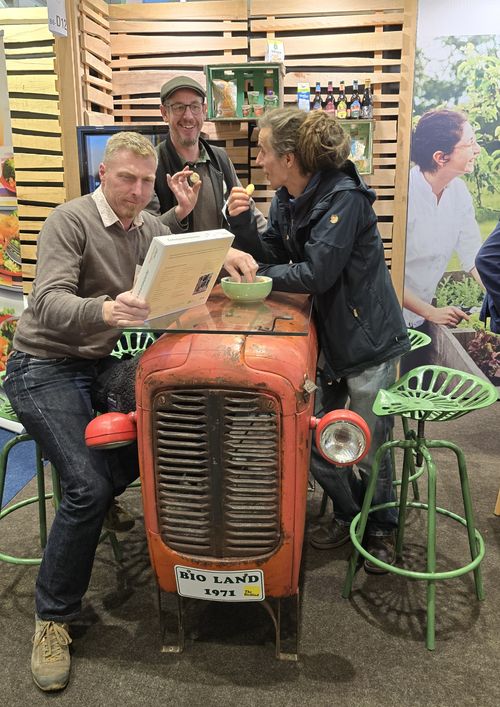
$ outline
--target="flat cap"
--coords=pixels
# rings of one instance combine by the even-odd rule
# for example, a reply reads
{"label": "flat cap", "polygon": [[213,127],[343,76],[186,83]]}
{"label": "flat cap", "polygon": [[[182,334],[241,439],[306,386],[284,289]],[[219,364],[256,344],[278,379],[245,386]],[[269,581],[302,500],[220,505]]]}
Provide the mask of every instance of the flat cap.
{"label": "flat cap", "polygon": [[187,76],[178,76],[171,79],[161,86],[160,97],[162,103],[167,99],[168,99],[171,94],[180,89],[190,89],[196,92],[204,99],[206,95],[205,91],[199,83],[193,79]]}

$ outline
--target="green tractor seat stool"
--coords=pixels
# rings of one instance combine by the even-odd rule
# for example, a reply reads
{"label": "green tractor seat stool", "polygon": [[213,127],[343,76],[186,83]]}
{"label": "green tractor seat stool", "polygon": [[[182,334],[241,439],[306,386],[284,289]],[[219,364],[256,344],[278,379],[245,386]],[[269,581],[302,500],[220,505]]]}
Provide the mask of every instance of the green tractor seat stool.
{"label": "green tractor seat stool", "polygon": [[[429,344],[432,340],[430,336],[422,332],[408,328],[407,330],[411,346],[410,351],[412,352]],[[417,480],[424,471],[423,467],[417,469],[413,468],[409,479],[412,484],[414,498],[419,501],[419,492]],[[322,517],[325,513],[329,497],[325,490],[323,493],[318,517]],[[409,433],[408,421],[404,418],[402,418],[403,429],[405,436]],[[391,448],[391,456],[393,473],[395,474],[396,465],[395,460],[394,450]],[[397,487],[401,485],[401,481],[394,477],[393,486]],[[391,430],[390,440],[394,438]]]}
{"label": "green tractor seat stool", "polygon": [[[43,454],[39,445],[35,443],[34,450],[37,486],[37,494],[31,497],[2,508],[9,455],[13,448],[24,442],[33,441],[32,437],[23,430],[5,443],[0,451],[0,521],[11,513],[29,505],[36,504],[38,511],[39,539],[41,550],[45,547],[47,539],[47,515],[46,502],[52,499],[53,504],[58,507],[61,497],[61,492],[58,473],[54,466],[50,465],[52,478],[52,493],[46,493],[45,486],[45,474]],[[3,417],[14,423],[18,422],[18,418],[1,386],[1,382],[5,374],[3,371],[0,377],[0,410]],[[41,564],[41,557],[29,558],[7,554],[0,550],[0,561],[16,564],[31,565]]]}
{"label": "green tractor seat stool", "polygon": [[[61,491],[58,472],[55,467],[50,463],[52,479],[52,493],[46,493],[45,486],[45,467],[43,454],[39,445],[35,443],[35,458],[37,489],[37,494],[31,497],[10,505],[0,511],[0,521],[11,513],[31,504],[36,504],[38,509],[40,547],[43,552],[47,539],[47,513],[46,502],[51,500],[57,510],[61,498]],[[132,331],[126,330],[122,334],[111,354],[118,358],[131,357],[143,351],[159,337],[150,331]],[[6,442],[0,452],[0,510],[3,499],[9,454],[14,447],[21,443],[34,440],[30,435],[23,431]],[[30,558],[16,556],[5,553],[0,550],[0,561],[16,564],[33,565],[39,565],[41,561],[41,556]],[[0,407],[2,414],[13,422],[18,421],[7,397],[1,388],[1,382],[4,372],[0,377]],[[100,540],[109,539],[116,559],[121,560],[122,550],[114,532],[104,531]],[[131,486],[139,485],[139,482],[134,482]]]}
{"label": "green tractor seat stool", "polygon": [[[344,598],[349,598],[357,566],[359,554],[383,570],[408,578],[427,582],[427,612],[426,645],[430,651],[435,648],[435,601],[437,581],[455,578],[469,572],[474,573],[476,595],[479,600],[484,599],[484,594],[480,566],[484,553],[484,541],[475,526],[464,454],[458,446],[449,441],[425,439],[424,426],[426,421],[443,421],[456,419],[472,411],[491,405],[498,397],[496,387],[479,377],[456,370],[431,365],[414,368],[388,389],[380,391],[372,408],[377,415],[397,415],[417,421],[417,431],[409,430],[404,440],[388,441],[377,450],[361,512],[351,522],[350,533],[354,548],[350,559],[342,594]],[[384,563],[366,551],[361,544],[369,514],[376,510],[399,507],[399,524],[396,542],[396,553],[398,558],[402,556],[406,511],[410,507],[424,510],[427,514],[426,571],[414,571]],[[436,560],[436,522],[438,512],[466,526],[471,560],[459,568],[447,571],[438,571]],[[457,458],[465,518],[436,505],[436,469],[430,449],[450,449]],[[396,447],[404,450],[400,495],[400,500],[371,507],[381,461],[385,452]],[[427,472],[427,503],[408,501],[408,489],[414,454]]]}
{"label": "green tractor seat stool", "polygon": [[[431,343],[431,337],[425,333],[409,328],[407,329],[411,346],[410,351],[411,352],[424,347]],[[409,479],[412,485],[414,500],[420,500],[420,496],[418,484],[418,479],[424,472],[424,468],[421,464],[420,466],[414,464],[414,457],[410,458],[411,468]],[[391,448],[391,457],[393,473],[393,486],[397,489],[401,484],[401,480],[396,477],[396,467],[394,448]],[[403,428],[403,433],[406,439],[409,432],[409,423],[408,418],[402,416],[401,420]],[[390,439],[393,440],[393,431],[392,429]]]}

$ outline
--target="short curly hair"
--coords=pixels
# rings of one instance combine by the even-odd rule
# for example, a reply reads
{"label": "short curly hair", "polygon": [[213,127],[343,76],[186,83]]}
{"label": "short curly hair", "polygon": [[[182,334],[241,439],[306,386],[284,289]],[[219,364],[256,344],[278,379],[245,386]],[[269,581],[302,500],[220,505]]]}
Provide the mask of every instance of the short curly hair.
{"label": "short curly hair", "polygon": [[450,155],[462,137],[463,127],[468,119],[464,113],[447,109],[427,111],[419,120],[413,133],[411,148],[411,160],[420,167],[421,171],[432,173],[437,171],[438,167],[432,155],[437,151],[441,151],[446,155]]}
{"label": "short curly hair", "polygon": [[270,128],[270,146],[279,157],[292,152],[295,156],[300,170],[304,175],[331,168],[341,168],[345,163],[350,153],[350,138],[336,119],[324,111],[316,111],[306,112],[297,108],[283,108],[270,110],[259,121],[259,128]]}

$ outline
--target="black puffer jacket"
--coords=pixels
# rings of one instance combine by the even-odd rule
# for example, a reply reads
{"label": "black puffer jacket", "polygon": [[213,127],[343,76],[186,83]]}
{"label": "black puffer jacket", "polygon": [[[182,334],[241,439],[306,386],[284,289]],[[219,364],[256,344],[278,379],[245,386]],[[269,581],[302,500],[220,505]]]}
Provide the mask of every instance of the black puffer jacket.
{"label": "black puffer jacket", "polygon": [[262,265],[258,272],[273,277],[273,290],[314,294],[316,320],[322,349],[331,374],[336,378],[353,374],[401,355],[410,349],[407,330],[384,258],[383,246],[377,227],[377,218],[372,206],[376,196],[362,181],[352,163],[348,162],[343,170],[329,170],[314,174],[302,195],[291,200],[286,188],[279,189],[272,201],[266,230],[258,239],[255,230],[244,239],[239,237],[235,246],[251,252]]}

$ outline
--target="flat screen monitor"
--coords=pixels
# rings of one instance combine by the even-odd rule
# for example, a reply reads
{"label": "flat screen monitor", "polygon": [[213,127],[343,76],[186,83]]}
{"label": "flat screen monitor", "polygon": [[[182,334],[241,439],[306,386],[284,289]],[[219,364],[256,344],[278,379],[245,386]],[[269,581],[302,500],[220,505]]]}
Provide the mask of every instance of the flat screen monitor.
{"label": "flat screen monitor", "polygon": [[100,185],[99,172],[99,165],[102,161],[105,147],[108,139],[113,135],[123,130],[137,132],[149,138],[155,146],[165,138],[168,131],[168,126],[164,124],[142,125],[137,126],[128,124],[121,126],[93,126],[77,127],[77,132],[81,194],[87,194],[92,192]]}

